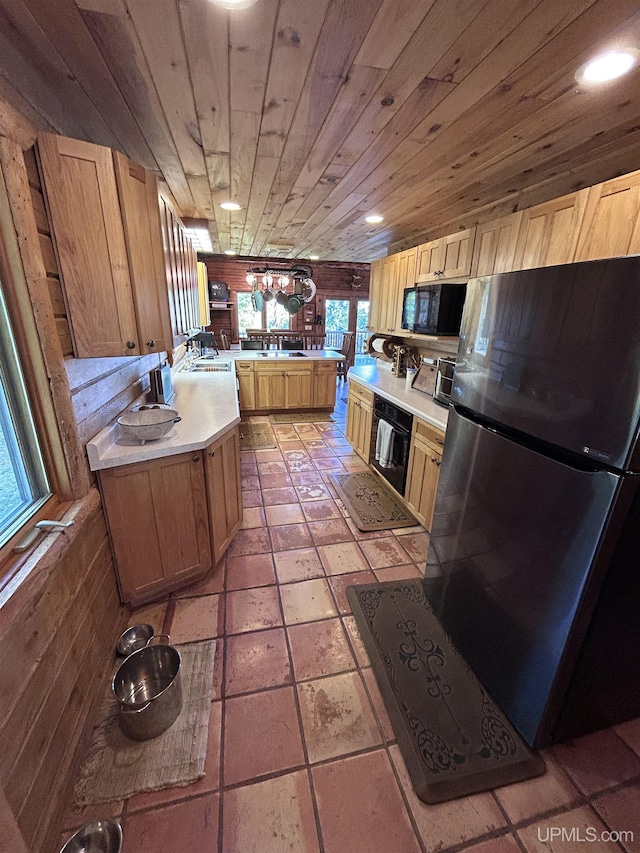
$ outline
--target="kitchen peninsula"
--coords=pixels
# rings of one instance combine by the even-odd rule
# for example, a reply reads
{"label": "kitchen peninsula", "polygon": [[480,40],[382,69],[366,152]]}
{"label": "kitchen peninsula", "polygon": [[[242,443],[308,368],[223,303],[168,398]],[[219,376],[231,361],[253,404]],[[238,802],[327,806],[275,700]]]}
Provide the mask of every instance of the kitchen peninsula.
{"label": "kitchen peninsula", "polygon": [[115,420],[86,444],[90,468],[97,472],[114,553],[121,601],[138,605],[203,577],[224,554],[242,522],[240,470],[240,405],[237,388],[242,391],[247,376],[253,384],[253,408],[334,408],[336,384],[336,364],[345,357],[333,351],[228,351],[218,356],[185,361],[174,368],[174,396],[171,403],[181,418],[164,438],[142,444],[124,433]]}

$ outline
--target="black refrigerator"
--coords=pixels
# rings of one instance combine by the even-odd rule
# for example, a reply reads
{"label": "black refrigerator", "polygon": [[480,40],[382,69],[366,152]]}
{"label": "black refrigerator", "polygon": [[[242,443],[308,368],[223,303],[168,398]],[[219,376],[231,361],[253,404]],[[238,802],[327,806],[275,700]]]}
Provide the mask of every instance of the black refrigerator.
{"label": "black refrigerator", "polygon": [[469,282],[460,335],[448,425],[424,584],[426,594],[453,641],[520,734],[532,747],[541,747],[640,715],[640,454],[638,439],[640,404],[640,258],[635,256],[513,272],[478,278]]}

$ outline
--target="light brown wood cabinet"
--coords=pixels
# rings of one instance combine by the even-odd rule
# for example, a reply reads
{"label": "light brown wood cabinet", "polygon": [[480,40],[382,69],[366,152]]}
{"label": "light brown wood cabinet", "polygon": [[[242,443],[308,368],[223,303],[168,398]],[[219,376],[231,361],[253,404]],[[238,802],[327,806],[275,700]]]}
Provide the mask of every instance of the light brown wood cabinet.
{"label": "light brown wood cabinet", "polygon": [[213,563],[217,563],[226,551],[242,522],[243,512],[241,488],[239,436],[238,427],[235,427],[209,446],[205,452],[205,470],[208,501]]}
{"label": "light brown wood cabinet", "polygon": [[345,434],[347,439],[359,455],[368,463],[370,459],[370,448],[373,419],[373,413],[374,393],[356,383],[350,382],[349,386],[346,429]]}
{"label": "light brown wood cabinet", "polygon": [[573,262],[587,202],[588,190],[582,190],[522,211],[514,260],[514,269],[525,269]]}
{"label": "light brown wood cabinet", "polygon": [[170,320],[167,283],[165,279],[163,249],[160,228],[157,179],[154,175],[118,152],[113,152],[115,171],[121,208],[138,331],[140,338],[140,351],[144,353],[169,351],[174,347]]}
{"label": "light brown wood cabinet", "polygon": [[103,146],[49,134],[39,134],[38,154],[52,231],[59,259],[74,354],[78,358],[134,355],[170,351],[184,341],[185,332],[201,324],[196,255],[179,219],[165,200],[161,211],[155,176],[121,154]]}
{"label": "light brown wood cabinet", "polygon": [[237,362],[236,366],[240,390],[240,407],[242,411],[276,411],[280,410],[333,409],[335,405],[337,363],[333,361],[293,360],[286,363],[279,359],[268,360],[257,362]]}
{"label": "light brown wood cabinet", "polygon": [[201,321],[200,306],[200,295],[197,271],[197,256],[181,222],[170,201],[161,194],[159,198],[161,231],[165,260],[165,273],[168,290],[168,297],[174,348],[183,343],[188,332],[199,326]]}
{"label": "light brown wood cabinet", "polygon": [[378,332],[380,324],[382,275],[384,259],[380,259],[371,263],[370,272],[369,299],[370,306],[367,330],[373,332]]}
{"label": "light brown wood cabinet", "polygon": [[313,408],[333,409],[335,407],[336,391],[337,367],[337,362],[333,361],[319,361],[315,363],[315,369],[313,379]]}
{"label": "light brown wood cabinet", "polygon": [[204,576],[211,567],[212,558],[205,479],[204,451],[196,451],[99,471],[99,482],[112,545],[115,557],[121,600],[135,605],[154,598]]}
{"label": "light brown wood cabinet", "polygon": [[237,361],[235,366],[239,389],[239,402],[241,411],[256,409],[255,389],[253,363],[249,361],[245,362]]}
{"label": "light brown wood cabinet", "polygon": [[575,254],[575,261],[582,261],[640,253],[640,172],[634,172],[589,188],[583,222]]}
{"label": "light brown wood cabinet", "polygon": [[470,228],[427,243],[418,247],[416,282],[424,283],[452,278],[458,278],[470,275],[475,235],[475,228]]}
{"label": "light brown wood cabinet", "polygon": [[431,530],[445,434],[437,428],[415,417],[413,423],[405,497],[406,503],[427,530]]}
{"label": "light brown wood cabinet", "polygon": [[510,271],[515,268],[514,261],[520,223],[522,216],[522,212],[517,212],[477,226],[476,230],[475,247],[472,260],[471,277],[481,276]]}
{"label": "light brown wood cabinet", "polygon": [[82,141],[42,133],[38,138],[38,152],[52,232],[57,249],[74,351],[76,357],[101,357],[138,355],[142,352],[136,320],[131,279],[112,153],[110,149]]}

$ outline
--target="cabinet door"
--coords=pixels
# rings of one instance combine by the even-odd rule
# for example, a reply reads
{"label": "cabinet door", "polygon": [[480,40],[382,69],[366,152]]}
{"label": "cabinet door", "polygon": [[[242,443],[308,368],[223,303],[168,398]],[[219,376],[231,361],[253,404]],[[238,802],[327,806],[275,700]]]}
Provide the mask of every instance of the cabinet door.
{"label": "cabinet door", "polygon": [[181,221],[168,200],[161,194],[159,198],[162,239],[165,258],[165,273],[169,294],[169,308],[174,347],[183,343],[187,332],[200,325],[200,314],[197,269],[197,258],[190,241],[187,237]]}
{"label": "cabinet door", "polygon": [[134,604],[162,595],[186,583],[204,576],[211,566],[211,552],[207,512],[203,452],[197,451],[100,471],[99,480],[115,558],[122,601]]}
{"label": "cabinet door", "polygon": [[206,451],[206,478],[213,559],[215,565],[223,556],[242,522],[242,509],[239,438],[238,427],[234,428],[208,447]]}
{"label": "cabinet door", "polygon": [[67,302],[75,356],[80,357],[108,357],[140,354],[129,268],[111,149],[81,141],[42,133],[37,139],[45,192],[58,254]]}
{"label": "cabinet door", "polygon": [[349,392],[347,400],[347,415],[345,429],[345,436],[348,442],[355,448],[355,430],[356,408],[357,398]]}
{"label": "cabinet door", "polygon": [[582,190],[525,210],[522,213],[514,261],[516,269],[525,269],[573,262],[588,195],[588,190]]}
{"label": "cabinet door", "polygon": [[370,309],[367,329],[372,332],[380,332],[380,322],[382,294],[381,290],[383,259],[372,262],[370,270],[370,284],[369,295]]}
{"label": "cabinet door", "polygon": [[335,362],[317,362],[316,369],[313,380],[313,408],[320,408],[333,409],[335,405],[336,391],[336,379],[337,371]]}
{"label": "cabinet door", "polygon": [[256,405],[254,381],[254,373],[252,369],[249,371],[238,371],[237,376],[239,388],[239,395],[240,409],[243,411],[250,411],[255,409]]}
{"label": "cabinet door", "polygon": [[381,289],[382,297],[380,321],[381,331],[387,334],[393,333],[396,329],[396,310],[398,287],[398,255],[393,255],[384,259],[383,263]]}
{"label": "cabinet door", "polygon": [[369,463],[372,425],[373,417],[373,408],[362,401],[358,401],[356,409],[357,413],[356,424],[356,442],[355,449],[365,462]]}
{"label": "cabinet door", "polygon": [[471,269],[471,277],[490,275],[496,273],[512,271],[516,268],[514,261],[517,241],[522,214],[520,211],[477,226]]}
{"label": "cabinet door", "polygon": [[576,262],[601,258],[640,253],[640,172],[635,172],[590,188],[575,257]]}
{"label": "cabinet door", "polygon": [[165,275],[156,177],[138,164],[128,159],[118,152],[113,152],[114,164],[123,220],[126,246],[132,284],[138,331],[140,336],[140,348],[143,353],[169,351],[173,348],[169,309],[167,281]]}
{"label": "cabinet door", "polygon": [[438,278],[438,273],[442,270],[443,252],[443,240],[439,239],[421,245],[417,247],[417,256],[416,279],[422,281],[434,280]]}
{"label": "cabinet door", "polygon": [[427,530],[431,530],[441,461],[441,453],[414,437],[411,444],[405,496],[408,505]]}
{"label": "cabinet door", "polygon": [[401,296],[404,289],[414,287],[415,283],[418,249],[416,247],[400,253],[398,260],[398,286]]}
{"label": "cabinet door", "polygon": [[312,387],[313,373],[311,369],[312,365],[309,365],[309,369],[289,370],[285,371],[285,408],[290,409],[309,409],[312,405]]}
{"label": "cabinet door", "polygon": [[475,237],[475,228],[470,228],[453,234],[443,238],[442,259],[439,277],[453,278],[458,277],[465,277],[470,275],[472,255]]}
{"label": "cabinet door", "polygon": [[256,369],[255,374],[255,395],[256,409],[285,409],[285,370],[272,370]]}

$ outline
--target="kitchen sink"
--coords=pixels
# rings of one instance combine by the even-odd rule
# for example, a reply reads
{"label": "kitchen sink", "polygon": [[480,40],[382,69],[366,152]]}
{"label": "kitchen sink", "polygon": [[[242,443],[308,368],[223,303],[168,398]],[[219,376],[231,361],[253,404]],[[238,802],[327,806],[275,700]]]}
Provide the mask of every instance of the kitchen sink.
{"label": "kitchen sink", "polygon": [[208,359],[206,360],[194,362],[191,368],[188,372],[231,372],[231,362],[216,362]]}
{"label": "kitchen sink", "polygon": [[284,358],[291,357],[289,358],[308,357],[305,353],[297,351],[269,351],[267,352],[259,352],[255,354],[259,357],[270,358]]}

